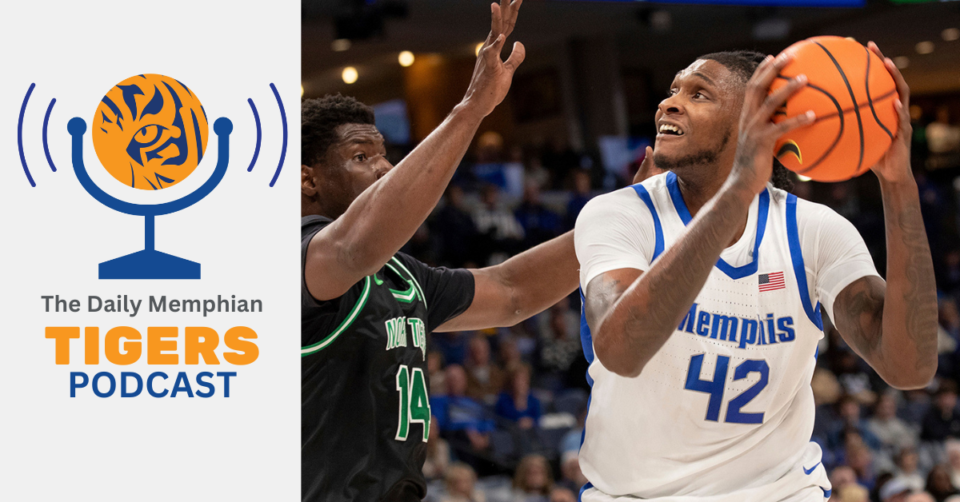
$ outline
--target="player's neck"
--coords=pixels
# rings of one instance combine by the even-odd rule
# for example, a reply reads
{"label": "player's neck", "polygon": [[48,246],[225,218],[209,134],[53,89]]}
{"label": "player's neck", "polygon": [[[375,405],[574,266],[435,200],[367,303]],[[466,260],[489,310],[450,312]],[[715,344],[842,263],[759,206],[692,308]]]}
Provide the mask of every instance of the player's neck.
{"label": "player's neck", "polygon": [[301,217],[311,216],[316,215],[322,215],[321,212],[322,209],[319,204],[317,200],[311,198],[301,193]]}
{"label": "player's neck", "polygon": [[[720,191],[728,176],[732,166],[723,167],[715,165],[697,166],[673,170],[677,176],[677,183],[682,197],[691,217],[695,217],[705,204]],[[742,236],[746,228],[748,214],[744,213],[743,218],[738,230],[727,247],[736,243]]]}
{"label": "player's neck", "polygon": [[327,213],[331,212],[321,204],[317,199],[313,199],[302,194],[301,195],[301,217],[317,215],[318,216],[323,216],[332,219],[336,219],[339,215],[332,215]]}
{"label": "player's neck", "polygon": [[716,165],[697,165],[672,170],[677,176],[677,184],[680,188],[680,193],[683,197],[683,201],[686,205],[691,217],[695,216],[711,198],[719,192],[730,171],[729,167],[724,169]]}

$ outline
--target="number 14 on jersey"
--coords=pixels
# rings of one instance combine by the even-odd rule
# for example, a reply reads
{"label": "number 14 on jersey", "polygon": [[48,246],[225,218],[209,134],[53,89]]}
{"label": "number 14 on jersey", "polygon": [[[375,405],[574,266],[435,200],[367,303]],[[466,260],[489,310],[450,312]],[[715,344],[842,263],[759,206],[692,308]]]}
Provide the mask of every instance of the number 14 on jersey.
{"label": "number 14 on jersey", "polygon": [[431,413],[425,376],[421,368],[410,368],[406,365],[400,365],[396,377],[396,389],[400,395],[400,405],[398,413],[398,427],[395,439],[401,441],[406,441],[409,433],[410,424],[415,423],[423,424],[422,442],[428,442]]}

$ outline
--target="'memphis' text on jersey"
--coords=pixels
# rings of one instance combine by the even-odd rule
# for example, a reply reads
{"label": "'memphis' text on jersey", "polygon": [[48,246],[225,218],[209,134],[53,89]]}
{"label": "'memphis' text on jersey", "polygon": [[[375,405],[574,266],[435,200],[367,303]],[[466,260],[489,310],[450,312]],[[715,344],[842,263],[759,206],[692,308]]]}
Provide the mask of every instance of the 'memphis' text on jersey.
{"label": "'memphis' text on jersey", "polygon": [[789,316],[777,317],[772,313],[766,314],[766,319],[753,319],[716,314],[702,310],[698,310],[698,304],[694,303],[678,327],[678,331],[683,331],[703,337],[730,342],[740,349],[746,349],[748,345],[760,346],[794,341],[796,337],[793,318]]}

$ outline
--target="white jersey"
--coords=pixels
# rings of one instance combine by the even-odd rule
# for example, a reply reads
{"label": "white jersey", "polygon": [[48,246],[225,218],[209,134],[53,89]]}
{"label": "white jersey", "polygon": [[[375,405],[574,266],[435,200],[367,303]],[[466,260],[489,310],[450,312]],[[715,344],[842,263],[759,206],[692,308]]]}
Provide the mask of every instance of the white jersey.
{"label": "white jersey", "polygon": [[[820,448],[810,441],[816,411],[810,385],[822,333],[821,304],[832,318],[835,296],[857,278],[877,274],[863,240],[851,224],[831,210],[769,186],[752,202],[744,235],[723,253],[682,323],[636,378],[618,377],[594,357],[590,327],[582,320],[582,341],[589,365],[588,378],[592,387],[579,463],[589,482],[582,500],[611,501],[623,496],[664,501],[741,501],[814,500],[829,497],[830,485],[820,459]],[[671,172],[591,200],[578,218],[575,233],[582,288],[603,272],[626,268],[646,270],[683,235],[691,217],[682,198],[675,174]]]}

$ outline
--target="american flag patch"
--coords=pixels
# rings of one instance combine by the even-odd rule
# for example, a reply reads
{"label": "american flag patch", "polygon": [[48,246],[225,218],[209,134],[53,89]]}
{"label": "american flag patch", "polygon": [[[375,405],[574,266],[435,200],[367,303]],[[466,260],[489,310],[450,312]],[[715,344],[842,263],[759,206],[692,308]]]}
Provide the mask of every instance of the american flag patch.
{"label": "american flag patch", "polygon": [[774,272],[776,273],[763,274],[759,275],[759,291],[764,292],[777,290],[785,288],[784,273],[782,272]]}

